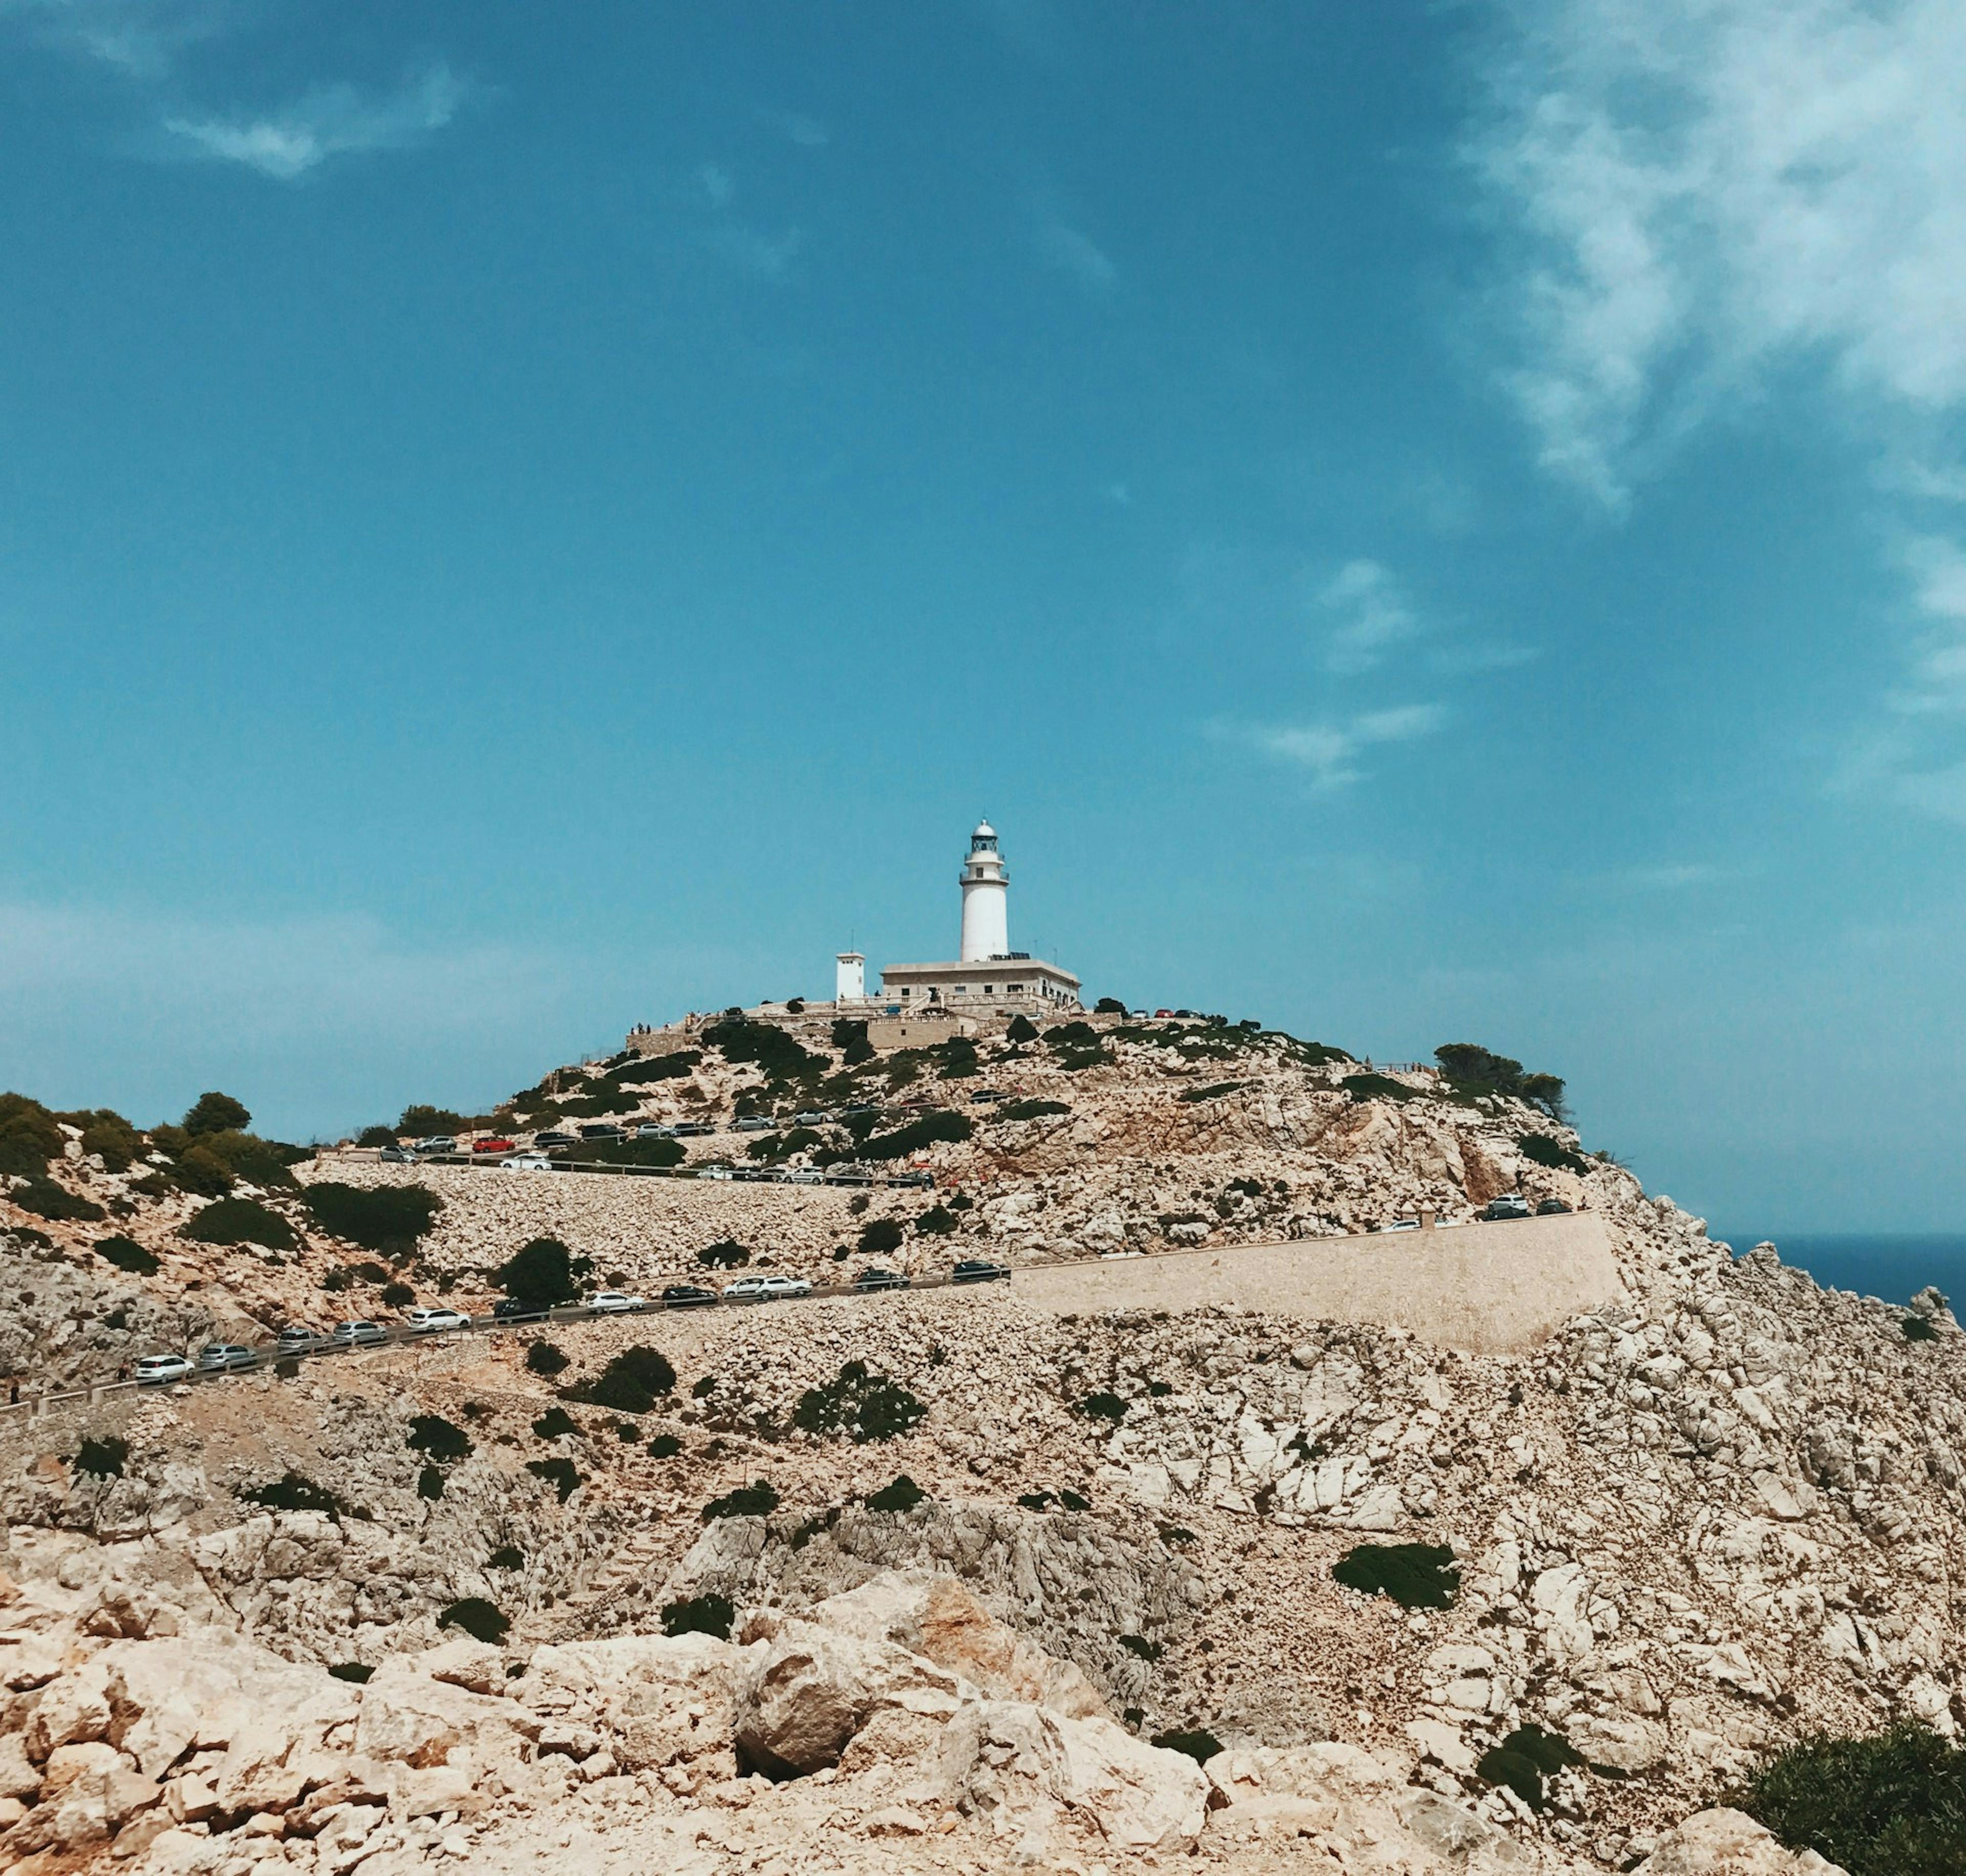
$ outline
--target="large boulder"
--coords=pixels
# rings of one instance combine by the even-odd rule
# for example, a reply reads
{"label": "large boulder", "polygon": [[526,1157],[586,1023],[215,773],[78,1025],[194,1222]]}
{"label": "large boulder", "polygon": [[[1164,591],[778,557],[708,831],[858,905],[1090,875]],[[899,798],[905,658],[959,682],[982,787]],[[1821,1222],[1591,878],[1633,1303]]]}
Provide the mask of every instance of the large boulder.
{"label": "large boulder", "polygon": [[1695,1813],[1660,1839],[1650,1858],[1640,1867],[1643,1876],[1847,1876],[1847,1873],[1810,1850],[1789,1851],[1764,1826],[1739,1810],[1720,1808]]}

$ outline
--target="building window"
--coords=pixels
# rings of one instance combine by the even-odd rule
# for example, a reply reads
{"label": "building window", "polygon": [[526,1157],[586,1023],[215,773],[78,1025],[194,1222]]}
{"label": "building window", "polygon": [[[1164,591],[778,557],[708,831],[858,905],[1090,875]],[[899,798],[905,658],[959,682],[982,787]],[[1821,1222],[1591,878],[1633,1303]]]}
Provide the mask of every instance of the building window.
{"label": "building window", "polygon": [[1005,986],[1006,994],[1020,994],[1023,989],[1023,985],[1017,983],[1009,983]]}
{"label": "building window", "polygon": [[982,986],[982,994],[988,995],[994,994],[994,986],[987,983]]}

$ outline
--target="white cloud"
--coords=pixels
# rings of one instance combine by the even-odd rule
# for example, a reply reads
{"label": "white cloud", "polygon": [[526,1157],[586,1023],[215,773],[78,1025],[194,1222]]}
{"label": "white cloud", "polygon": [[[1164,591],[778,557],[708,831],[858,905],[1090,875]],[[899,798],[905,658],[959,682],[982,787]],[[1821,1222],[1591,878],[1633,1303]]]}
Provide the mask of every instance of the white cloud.
{"label": "white cloud", "polygon": [[1108,292],[1118,283],[1118,270],[1111,259],[1088,235],[1056,216],[1047,216],[1039,222],[1036,236],[1039,253],[1049,265],[1072,278],[1089,292]]}
{"label": "white cloud", "polygon": [[100,60],[133,79],[153,79],[166,75],[181,49],[225,31],[240,12],[240,0],[0,0],[0,18],[14,18],[29,24],[35,35],[53,46]]}
{"label": "white cloud", "polygon": [[734,179],[729,172],[714,163],[705,163],[699,167],[698,176],[706,199],[713,208],[725,208],[733,201],[736,192]]}
{"label": "white cloud", "polygon": [[1243,738],[1267,756],[1306,770],[1320,789],[1345,786],[1362,778],[1357,759],[1371,746],[1411,741],[1436,733],[1446,720],[1445,707],[1433,704],[1414,704],[1361,714],[1346,722],[1259,727],[1242,732]]}
{"label": "white cloud", "polygon": [[801,114],[765,110],[758,113],[761,121],[796,145],[809,149],[824,148],[833,140],[830,129],[821,121]]}
{"label": "white cloud", "polygon": [[1423,628],[1397,582],[1385,567],[1374,560],[1361,559],[1348,562],[1317,596],[1320,608],[1342,620],[1327,640],[1325,663],[1334,672],[1353,675],[1379,664],[1388,647],[1415,635]]}
{"label": "white cloud", "polygon": [[1878,428],[1946,413],[1966,399],[1966,9],[1955,0],[1520,0],[1510,40],[1492,66],[1496,111],[1472,152],[1523,237],[1511,297],[1525,357],[1510,381],[1539,439],[1545,466],[1617,507],[1647,461],[1727,392],[1748,389],[1768,369],[1811,359]]}
{"label": "white cloud", "polygon": [[288,107],[266,115],[218,119],[166,118],[165,128],[205,157],[241,164],[277,180],[294,180],[337,156],[414,146],[450,124],[471,93],[471,87],[440,63],[408,81],[395,92],[376,97],[345,85],[317,88]]}

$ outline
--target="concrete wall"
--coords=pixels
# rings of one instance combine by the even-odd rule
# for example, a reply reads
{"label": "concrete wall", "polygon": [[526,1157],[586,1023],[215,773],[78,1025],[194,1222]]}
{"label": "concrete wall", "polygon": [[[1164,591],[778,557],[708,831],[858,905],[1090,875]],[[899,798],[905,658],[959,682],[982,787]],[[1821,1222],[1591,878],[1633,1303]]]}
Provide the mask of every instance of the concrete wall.
{"label": "concrete wall", "polygon": [[1565,1320],[1624,1296],[1605,1224],[1592,1213],[1405,1233],[1299,1241],[1141,1257],[1080,1260],[1018,1270],[1014,1287],[1021,1300],[1061,1314],[1123,1309],[1181,1310],[1221,1303],[1317,1320],[1345,1320],[1400,1326],[1435,1344],[1478,1354],[1513,1353],[1537,1346]]}
{"label": "concrete wall", "polygon": [[869,1041],[878,1051],[930,1047],[959,1036],[975,1036],[978,1026],[972,1020],[952,1017],[938,1019],[875,1018],[869,1020]]}

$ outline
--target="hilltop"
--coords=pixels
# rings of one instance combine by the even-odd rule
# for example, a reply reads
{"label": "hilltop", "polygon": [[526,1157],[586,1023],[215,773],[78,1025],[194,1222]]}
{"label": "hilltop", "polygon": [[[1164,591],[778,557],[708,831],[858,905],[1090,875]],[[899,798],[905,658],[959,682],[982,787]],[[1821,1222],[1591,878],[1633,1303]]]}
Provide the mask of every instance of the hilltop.
{"label": "hilltop", "polygon": [[[1430,1213],[1434,1230],[1365,1240],[1387,1260],[1462,1244],[1491,1260],[1534,1254],[1476,1213],[1501,1191],[1564,1202],[1609,1244],[1607,1294],[1513,1350],[1471,1349],[1420,1321],[1349,1322],[1223,1304],[1205,1283],[1176,1308],[1041,1308],[1013,1283],[591,1323],[397,1350],[5,1424],[19,1768],[9,1844],[69,1868],[113,1836],[126,1866],[214,1870],[243,1855],[379,1873],[459,1847],[488,1868],[534,1868],[569,1828],[604,1861],[656,1831],[675,1867],[766,1868],[810,1842],[846,1868],[1144,1862],[1191,1846],[1233,1867],[1787,1871],[1816,1868],[1725,1816],[1677,1829],[1796,1739],[1959,1724],[1966,1343],[1935,1294],[1905,1311],[1819,1288],[1765,1246],[1739,1260],[1568,1125],[1560,1084],[1482,1050],[1390,1070],[1275,1033],[1202,1019],[1094,1019],[881,1052],[851,1024],[782,1008],[724,1018],[661,1049],[556,1070],[484,1120],[501,1129],[774,1119],[769,1130],[591,1145],[695,1163],[919,1168],[933,1187],[817,1186],[411,1165],[256,1142],[242,1109],[163,1136],[17,1106],[0,1127],[15,1187],[5,1266],[16,1369],[88,1380],[154,1343],[443,1299],[482,1308],[515,1252],[542,1236],[633,1287],[732,1265],[827,1278],[869,1262],[921,1275],[975,1254],[1031,1271],[1274,1243],[1315,1260],[1349,1234]],[[317,1731],[254,1749],[321,1768],[190,1803],[157,1791],[243,1778],[237,1741],[216,1739],[154,1771],[92,1685],[190,1650],[227,1685],[280,1684]],[[363,1758],[460,1690],[482,1704],[418,1773],[427,1791]],[[51,1796],[54,1752],[83,1752],[95,1797]]]}

